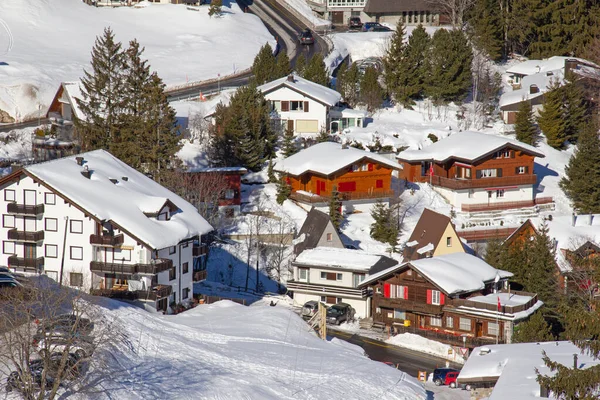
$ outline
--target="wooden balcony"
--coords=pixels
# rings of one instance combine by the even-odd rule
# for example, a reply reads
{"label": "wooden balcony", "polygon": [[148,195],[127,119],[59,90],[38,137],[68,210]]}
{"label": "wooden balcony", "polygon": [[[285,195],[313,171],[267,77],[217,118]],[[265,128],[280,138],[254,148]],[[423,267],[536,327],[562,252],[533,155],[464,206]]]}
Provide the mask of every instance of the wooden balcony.
{"label": "wooden balcony", "polygon": [[198,257],[203,256],[208,254],[208,247],[207,245],[202,243],[198,246],[193,246],[193,257]]}
{"label": "wooden balcony", "polygon": [[168,285],[159,285],[148,290],[142,290],[134,291],[115,289],[91,289],[90,294],[97,296],[128,300],[150,300],[155,301],[170,296],[172,293],[172,286]]}
{"label": "wooden balcony", "polygon": [[393,308],[401,309],[409,312],[413,312],[431,314],[438,315],[442,313],[443,305],[438,305],[428,304],[420,302],[409,300],[394,298],[386,298],[381,295],[375,295],[376,297],[375,301],[378,307]]}
{"label": "wooden balcony", "polygon": [[[395,197],[395,191],[374,191],[370,193],[358,192],[340,192],[339,195],[341,201],[346,201],[376,199],[383,199]],[[309,195],[295,192],[290,195],[291,199],[301,202],[310,204],[321,203],[329,203],[330,195]]]}
{"label": "wooden balcony", "polygon": [[195,271],[193,275],[193,281],[196,282],[202,281],[207,279],[207,270],[203,270],[199,271]]}
{"label": "wooden balcony", "polygon": [[20,242],[38,242],[44,240],[44,231],[28,232],[15,229],[8,230],[8,240],[14,240]]}
{"label": "wooden balcony", "polygon": [[504,187],[522,185],[535,184],[537,180],[537,176],[534,173],[529,175],[521,175],[501,177],[494,177],[474,179],[454,179],[437,176],[433,176],[430,178],[424,177],[422,182],[430,182],[432,185],[444,187],[452,190],[456,190],[480,188],[489,188]]}
{"label": "wooden balcony", "polygon": [[151,263],[145,264],[137,263],[135,264],[95,261],[90,262],[90,270],[94,272],[105,273],[126,274],[128,275],[137,273],[148,274],[156,274],[170,269],[174,266],[172,260],[168,259],[158,259]]}
{"label": "wooden balcony", "polygon": [[44,204],[34,205],[29,205],[14,203],[7,203],[7,214],[16,214],[23,215],[36,216],[40,215],[44,213]]}
{"label": "wooden balcony", "polygon": [[92,234],[90,237],[90,244],[102,246],[121,246],[124,242],[124,234],[112,235],[96,235]]}
{"label": "wooden balcony", "polygon": [[[447,307],[465,307],[489,311],[496,312],[498,311],[497,303],[491,304],[480,302],[476,302],[466,299],[447,299],[446,304]],[[534,306],[538,300],[537,294],[517,291],[511,291],[511,294],[526,296],[530,296],[531,298],[527,303],[513,306],[501,304],[500,312],[507,314],[514,314],[518,312],[524,311]]]}
{"label": "wooden balcony", "polygon": [[28,258],[13,256],[8,256],[8,267],[22,269],[28,272],[39,272],[43,269],[44,263],[44,257],[32,258]]}
{"label": "wooden balcony", "polygon": [[461,212],[476,212],[497,211],[511,209],[532,207],[540,205],[551,205],[554,201],[552,197],[542,197],[531,200],[511,202],[504,202],[476,204],[461,204]]}
{"label": "wooden balcony", "polygon": [[340,296],[352,296],[358,298],[365,298],[368,292],[367,288],[360,289],[349,287],[328,285],[314,284],[306,282],[294,281],[288,281],[286,285],[287,289],[291,291],[297,291],[317,293],[317,294],[326,295],[326,294]]}

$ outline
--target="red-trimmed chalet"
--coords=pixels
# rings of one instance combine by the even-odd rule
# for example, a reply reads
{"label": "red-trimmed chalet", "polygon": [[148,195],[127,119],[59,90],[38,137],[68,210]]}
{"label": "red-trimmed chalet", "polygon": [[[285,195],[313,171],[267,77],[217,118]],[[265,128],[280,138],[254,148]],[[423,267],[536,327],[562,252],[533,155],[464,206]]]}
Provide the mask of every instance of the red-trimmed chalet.
{"label": "red-trimmed chalet", "polygon": [[197,203],[211,202],[215,202],[225,217],[232,217],[240,213],[241,203],[241,177],[248,172],[246,168],[240,167],[208,167],[191,169],[187,172],[191,176],[192,182],[192,187],[197,189],[200,192],[198,196]]}

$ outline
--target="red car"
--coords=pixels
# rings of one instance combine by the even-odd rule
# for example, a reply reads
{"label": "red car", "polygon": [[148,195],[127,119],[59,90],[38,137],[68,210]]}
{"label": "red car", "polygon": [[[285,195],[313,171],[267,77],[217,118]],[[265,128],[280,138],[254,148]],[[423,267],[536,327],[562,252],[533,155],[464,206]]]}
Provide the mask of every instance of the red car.
{"label": "red car", "polygon": [[456,388],[457,384],[456,381],[459,374],[459,372],[448,372],[446,375],[444,383],[444,385],[450,386],[452,388]]}

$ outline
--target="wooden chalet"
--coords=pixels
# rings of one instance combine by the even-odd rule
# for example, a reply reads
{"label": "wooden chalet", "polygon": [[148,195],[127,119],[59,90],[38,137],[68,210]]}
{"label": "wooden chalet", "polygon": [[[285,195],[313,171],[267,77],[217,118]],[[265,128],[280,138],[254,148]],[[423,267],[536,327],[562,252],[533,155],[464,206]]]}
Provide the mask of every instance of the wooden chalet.
{"label": "wooden chalet", "polygon": [[309,203],[325,203],[334,191],[338,192],[343,201],[370,201],[378,199],[389,199],[395,195],[391,187],[392,171],[401,169],[398,164],[384,156],[332,142],[327,142],[314,145],[278,162],[273,169],[284,176],[292,189],[292,198],[298,201]]}
{"label": "wooden chalet", "polygon": [[580,246],[573,250],[561,248],[558,253],[559,277],[559,285],[565,294],[570,291],[576,291],[591,297],[596,297],[600,296],[600,292],[599,283],[595,281],[594,277],[597,276],[597,269],[600,265],[600,247],[596,244],[588,240]]}
{"label": "wooden chalet", "polygon": [[358,288],[367,288],[372,296],[371,313],[374,322],[382,323],[397,332],[411,332],[453,345],[470,347],[490,343],[511,343],[514,324],[526,319],[542,305],[536,294],[521,292],[512,292],[505,290],[510,272],[495,269],[477,257],[462,253],[453,253],[430,258],[416,260],[392,267],[370,276]]}
{"label": "wooden chalet", "polygon": [[449,217],[425,208],[420,218],[403,250],[404,260],[417,260],[417,259],[459,252],[464,253],[465,249]]}
{"label": "wooden chalet", "polygon": [[307,249],[312,249],[321,246],[344,249],[345,247],[337,231],[331,221],[329,215],[312,207],[305,220],[294,242],[294,254],[298,255]]}

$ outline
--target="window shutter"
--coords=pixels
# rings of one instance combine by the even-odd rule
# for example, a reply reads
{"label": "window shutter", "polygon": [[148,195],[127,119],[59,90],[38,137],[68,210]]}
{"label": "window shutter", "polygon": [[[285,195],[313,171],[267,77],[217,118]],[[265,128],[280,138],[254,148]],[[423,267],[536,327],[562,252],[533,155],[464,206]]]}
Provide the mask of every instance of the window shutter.
{"label": "window shutter", "polygon": [[516,175],[519,174],[519,167],[515,167],[515,173]]}
{"label": "window shutter", "polygon": [[289,101],[282,101],[281,104],[281,111],[289,111]]}
{"label": "window shutter", "polygon": [[429,290],[428,288],[427,293],[427,304],[432,304],[432,290]]}
{"label": "window shutter", "polygon": [[515,152],[516,151],[512,150],[510,152],[510,158],[515,158]]}
{"label": "window shutter", "polygon": [[304,112],[309,112],[309,103],[308,101],[304,101]]}
{"label": "window shutter", "polygon": [[376,188],[383,188],[383,180],[376,180]]}
{"label": "window shutter", "polygon": [[368,166],[368,171],[373,171],[373,164],[369,163]]}
{"label": "window shutter", "polygon": [[391,285],[388,283],[384,283],[384,297],[386,298],[390,298]]}
{"label": "window shutter", "polygon": [[482,171],[481,170],[477,170],[476,173],[476,178],[479,179],[480,179],[482,175]]}
{"label": "window shutter", "polygon": [[408,288],[406,285],[404,288],[404,299],[408,299]]}
{"label": "window shutter", "polygon": [[529,172],[529,167],[527,166],[525,166],[525,173],[528,174]]}
{"label": "window shutter", "polygon": [[499,168],[497,170],[497,177],[502,177],[502,170],[503,169]]}
{"label": "window shutter", "polygon": [[444,305],[445,303],[445,296],[444,294],[440,292],[440,305]]}

